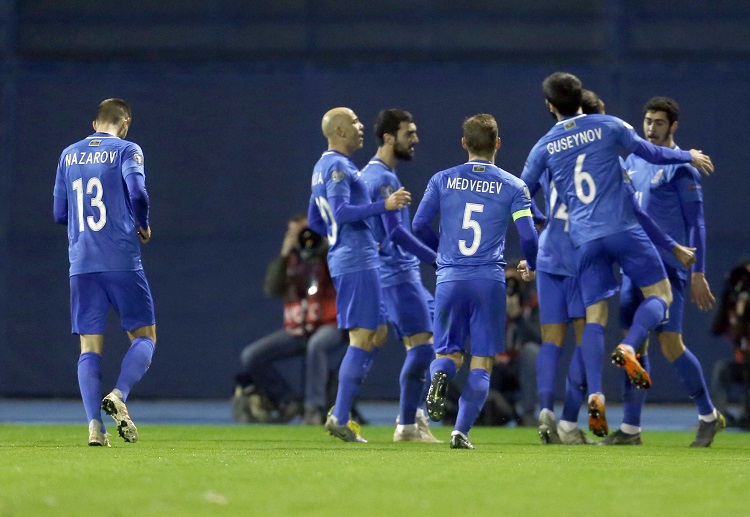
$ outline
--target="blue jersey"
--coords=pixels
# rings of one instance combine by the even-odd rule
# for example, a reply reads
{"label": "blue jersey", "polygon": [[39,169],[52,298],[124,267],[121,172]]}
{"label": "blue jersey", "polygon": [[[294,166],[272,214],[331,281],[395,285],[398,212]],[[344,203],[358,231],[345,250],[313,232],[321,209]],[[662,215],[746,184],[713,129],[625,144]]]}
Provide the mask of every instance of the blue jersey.
{"label": "blue jersey", "polygon": [[53,195],[67,200],[70,275],[86,273],[142,270],[139,238],[125,180],[129,174],[142,174],[145,178],[143,153],[138,145],[105,133],[97,133],[71,145],[62,152],[57,169]]}
{"label": "blue jersey", "polygon": [[460,280],[492,279],[504,282],[506,261],[503,255],[506,231],[509,222],[523,216],[531,216],[530,200],[528,188],[520,179],[484,160],[475,160],[437,173],[431,178],[419,207],[417,216],[430,221],[440,211],[440,231],[437,264],[437,282]]}
{"label": "blue jersey", "polygon": [[379,267],[377,244],[368,221],[362,220],[344,224],[340,226],[335,221],[329,200],[334,197],[344,199],[352,205],[370,204],[370,198],[364,181],[359,170],[347,156],[335,151],[325,151],[315,166],[312,175],[312,197],[311,202],[315,203],[326,225],[329,245],[328,264],[332,276],[372,269]]}
{"label": "blue jersey", "polygon": [[633,228],[638,224],[627,189],[623,188],[624,174],[619,161],[619,152],[621,148],[629,153],[638,152],[645,148],[648,153],[656,152],[663,163],[690,162],[689,153],[678,153],[664,148],[658,149],[639,137],[630,125],[616,117],[605,115],[580,115],[561,120],[532,148],[521,178],[530,186],[535,186],[548,168],[559,194],[564,196],[570,220],[570,235],[574,245],[579,246],[583,243]]}
{"label": "blue jersey", "polygon": [[[674,165],[654,165],[632,154],[626,159],[625,166],[636,193],[636,198],[643,209],[659,227],[679,244],[690,245],[689,230],[684,216],[683,207],[689,203],[702,202],[701,174],[690,164]],[[681,277],[686,278],[687,271],[672,254],[661,248],[657,248],[664,263],[678,271]]]}
{"label": "blue jersey", "polygon": [[569,219],[567,206],[555,187],[555,183],[549,179],[549,170],[543,174],[540,184],[545,196],[547,211],[545,225],[539,237],[539,245],[537,257],[537,270],[556,275],[576,277],[577,273],[577,265],[575,259],[575,251],[569,233]]}
{"label": "blue jersey", "polygon": [[[415,276],[414,271],[419,271],[419,259],[412,253],[391,241],[381,215],[372,218],[370,224],[375,238],[379,245],[380,271],[381,285],[385,287],[411,281]],[[373,158],[362,171],[362,175],[367,185],[370,198],[372,202],[387,198],[395,191],[402,187],[397,175],[381,160]],[[407,232],[411,232],[411,221],[408,206],[399,210],[400,224]]]}

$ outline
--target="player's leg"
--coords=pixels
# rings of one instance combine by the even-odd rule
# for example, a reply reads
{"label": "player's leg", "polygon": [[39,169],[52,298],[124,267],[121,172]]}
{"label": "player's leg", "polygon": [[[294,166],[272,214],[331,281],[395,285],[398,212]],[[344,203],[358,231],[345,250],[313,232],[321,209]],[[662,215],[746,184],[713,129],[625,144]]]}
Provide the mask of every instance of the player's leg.
{"label": "player's leg", "polygon": [[[600,445],[642,445],[640,421],[642,410],[647,392],[631,382],[627,372],[622,370],[623,392],[623,420],[618,431],[609,435],[599,442]],[[627,335],[628,330],[632,324],[635,313],[643,299],[642,293],[631,281],[629,277],[623,276],[620,294],[620,325],[623,330],[623,336]],[[648,340],[637,349],[636,358],[646,372],[650,374],[650,369],[647,351]]]}
{"label": "player's leg", "polygon": [[429,417],[435,421],[441,420],[445,414],[445,400],[449,383],[463,363],[464,357],[464,345],[468,337],[469,325],[468,316],[469,306],[468,301],[464,293],[463,282],[452,281],[437,283],[435,293],[435,315],[433,323],[435,359],[430,363],[429,372],[431,382],[426,399],[426,406]]}
{"label": "player's leg", "polygon": [[304,410],[303,423],[309,425],[322,425],[324,422],[326,394],[326,389],[329,376],[329,364],[328,357],[331,352],[344,345],[345,337],[342,330],[333,324],[320,326],[308,339],[306,352],[305,365]]}
{"label": "player's leg", "polygon": [[555,377],[558,367],[569,319],[566,300],[564,281],[565,277],[538,271],[536,279],[539,298],[539,311],[542,341],[536,361],[536,382],[540,408],[538,427],[540,439],[544,444],[551,443],[559,443],[557,432],[556,418],[554,412],[554,395]]}
{"label": "player's leg", "polygon": [[605,410],[605,400],[602,390],[602,364],[604,353],[604,329],[608,320],[608,299],[618,291],[619,285],[614,275],[613,266],[615,259],[605,237],[582,244],[576,250],[576,258],[578,263],[581,294],[585,308],[586,324],[582,333],[581,348],[589,394],[588,402],[589,410],[589,428],[598,436],[605,436],[608,431]]}
{"label": "player's leg", "polygon": [[106,288],[109,299],[120,318],[122,327],[128,334],[131,344],[122,361],[120,372],[115,387],[102,401],[102,409],[117,422],[119,435],[127,442],[133,443],[138,440],[137,428],[130,417],[125,403],[134,385],[143,377],[150,366],[156,343],[156,331],[153,299],[144,271],[109,272],[101,274],[102,282]]}
{"label": "player's leg", "polygon": [[101,357],[103,350],[103,336],[106,326],[106,316],[110,307],[105,291],[100,287],[96,274],[71,275],[70,283],[72,333],[79,335],[80,345],[80,353],[77,372],[79,388],[87,417],[89,432],[89,446],[109,446],[109,440],[101,413],[102,379]]}
{"label": "player's leg", "polygon": [[716,410],[709,394],[701,366],[697,358],[684,344],[682,333],[682,323],[687,280],[679,277],[676,271],[670,269],[670,279],[672,283],[673,302],[670,308],[670,319],[661,327],[657,336],[664,356],[674,369],[691,400],[696,404],[699,416],[699,427],[695,441],[691,445],[695,447],[709,447],[716,433],[726,428],[726,422],[724,416]]}
{"label": "player's leg", "polygon": [[434,357],[431,314],[421,282],[405,282],[394,286],[385,287],[383,291],[384,303],[389,319],[392,323],[397,335],[403,342],[406,349],[406,356],[399,376],[400,388],[400,404],[398,421],[400,426],[416,426],[416,412],[422,398],[427,370]]}
{"label": "player's leg", "polygon": [[349,329],[349,345],[339,368],[339,381],[335,405],[324,426],[328,433],[345,441],[366,442],[359,434],[357,426],[350,419],[350,411],[371,364],[374,349],[387,339],[387,327],[382,320],[381,307],[381,292],[379,274],[377,268],[333,277],[337,293],[337,318],[339,328]]}
{"label": "player's leg", "polygon": [[468,377],[460,397],[457,419],[451,437],[450,448],[475,448],[468,440],[468,434],[480,412],[488,396],[490,383],[490,373],[494,365],[496,353],[505,352],[506,308],[505,282],[481,280],[461,282],[465,290],[462,294],[469,303],[468,310],[472,357]]}
{"label": "player's leg", "polygon": [[672,290],[660,256],[642,229],[638,227],[612,236],[610,244],[617,254],[617,259],[625,275],[642,291],[643,299],[636,310],[628,333],[612,354],[612,361],[624,368],[632,382],[643,389],[650,388],[651,381],[650,376],[637,359],[635,349],[646,341],[649,332],[654,330],[667,319],[669,307],[672,302]]}

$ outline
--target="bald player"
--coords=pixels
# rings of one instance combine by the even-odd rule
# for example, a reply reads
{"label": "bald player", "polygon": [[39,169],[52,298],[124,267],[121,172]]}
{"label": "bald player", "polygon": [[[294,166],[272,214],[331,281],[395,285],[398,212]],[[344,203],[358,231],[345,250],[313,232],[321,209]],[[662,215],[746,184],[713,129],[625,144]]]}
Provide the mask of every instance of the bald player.
{"label": "bald player", "polygon": [[402,187],[387,197],[371,203],[367,186],[350,157],[363,146],[363,125],[351,108],[339,107],[327,111],[322,120],[321,129],[328,142],[328,147],[314,167],[311,185],[312,192],[308,214],[308,223],[313,230],[327,236],[329,243],[328,264],[337,293],[337,319],[339,328],[349,331],[349,346],[340,366],[338,391],[335,404],[324,426],[327,433],[348,442],[367,442],[359,434],[359,426],[349,419],[349,413],[374,355],[373,350],[385,342],[387,335],[387,326],[381,311],[381,287],[378,269],[379,265],[378,246],[368,222],[369,218],[391,211],[399,210],[408,205],[411,199],[410,193]]}

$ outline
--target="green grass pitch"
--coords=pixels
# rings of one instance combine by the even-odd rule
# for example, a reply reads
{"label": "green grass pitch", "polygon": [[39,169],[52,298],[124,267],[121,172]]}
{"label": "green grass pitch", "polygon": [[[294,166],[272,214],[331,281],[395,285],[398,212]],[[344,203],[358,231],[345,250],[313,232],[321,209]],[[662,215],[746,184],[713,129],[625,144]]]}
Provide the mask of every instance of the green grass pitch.
{"label": "green grass pitch", "polygon": [[[140,442],[128,445],[114,435],[111,448],[87,447],[87,427],[64,425],[0,425],[0,516],[67,516],[102,515],[141,516],[238,515],[459,516],[638,516],[750,516],[750,433],[721,432],[710,449],[691,449],[692,432],[644,432],[644,446],[599,447],[593,446],[541,446],[534,428],[474,428],[470,436],[477,450],[451,450],[447,444],[392,443],[392,427],[365,426],[362,433],[371,443],[350,445],[325,435],[322,429],[300,426],[140,426]],[[443,440],[449,437],[450,427],[435,427],[434,434]]]}

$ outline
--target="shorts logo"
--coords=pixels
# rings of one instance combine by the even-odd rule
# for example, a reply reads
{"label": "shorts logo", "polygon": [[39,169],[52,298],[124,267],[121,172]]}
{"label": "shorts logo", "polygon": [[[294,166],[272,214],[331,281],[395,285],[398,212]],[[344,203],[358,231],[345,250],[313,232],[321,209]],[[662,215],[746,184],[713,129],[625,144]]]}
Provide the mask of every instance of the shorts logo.
{"label": "shorts logo", "polygon": [[342,181],[345,177],[346,175],[344,171],[340,170],[336,170],[335,172],[334,170],[331,176],[332,180],[337,183]]}
{"label": "shorts logo", "polygon": [[144,159],[142,155],[136,152],[134,154],[133,152],[132,158],[137,164],[142,165],[144,164]]}
{"label": "shorts logo", "polygon": [[101,139],[97,139],[95,140],[91,140],[88,145],[91,146],[98,146],[101,144],[102,140]]}
{"label": "shorts logo", "polygon": [[394,187],[391,185],[385,185],[380,188],[380,191],[382,198],[387,199],[394,191]]}
{"label": "shorts logo", "polygon": [[473,165],[472,170],[472,172],[480,173],[486,171],[486,166],[482,165]]}

